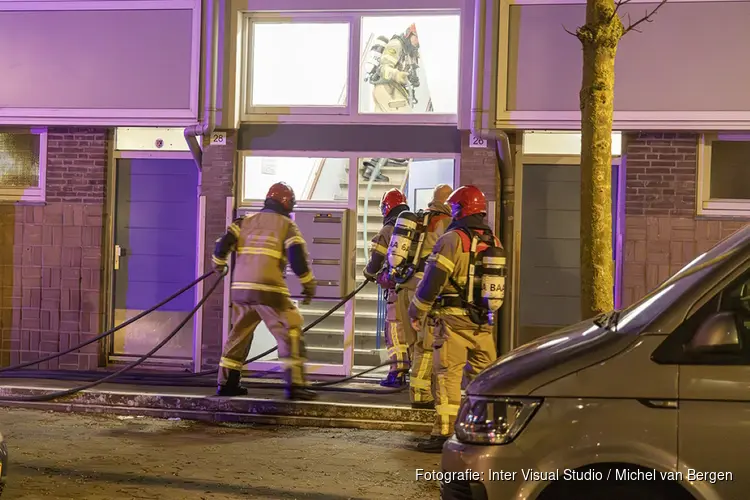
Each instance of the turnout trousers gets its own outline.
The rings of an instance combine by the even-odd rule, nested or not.
[[[411,327],[409,322],[408,315],[402,311],[402,306],[401,302],[408,300],[409,292],[412,297],[414,292],[402,288],[398,293],[392,289],[386,291],[386,329],[385,336],[389,359],[395,362],[390,367],[390,373],[400,372],[408,372],[410,365],[410,360],[412,348],[416,340],[416,334]]]
[[[480,326],[471,322],[463,309],[446,308],[437,310],[433,344],[433,367],[435,375],[435,400],[436,418],[432,432],[433,436],[450,437],[454,432],[454,427],[461,400],[461,387],[464,371],[470,381],[496,359],[496,348],[491,329],[488,325]]]
[[[415,293],[415,289],[404,287],[397,292],[397,315],[400,325],[404,331],[404,338],[406,342],[410,363],[410,375],[409,379],[410,391],[410,399],[412,403],[425,403],[434,401],[431,381],[432,377],[432,332],[433,328],[429,326],[429,318],[424,323],[422,329],[418,332],[413,329],[408,314],[408,310]]]
[[[306,350],[301,331],[303,323],[303,317],[297,308],[289,299],[285,299],[284,304],[280,307],[276,307],[238,302],[233,302],[233,325],[223,349],[218,377],[218,383],[222,385],[226,384],[232,371],[241,371],[249,353],[256,328],[262,320],[277,341],[279,358],[285,365],[288,385],[302,386],[305,382],[304,365],[306,358]]]

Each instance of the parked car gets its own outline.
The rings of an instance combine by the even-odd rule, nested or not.
[[[636,304],[560,330],[513,350],[479,375],[469,386],[459,412],[454,436],[445,443],[442,459],[441,497],[446,500],[607,498],[731,500],[746,498],[750,482],[750,463],[746,460],[750,431],[750,226],[745,227],[704,253]]]

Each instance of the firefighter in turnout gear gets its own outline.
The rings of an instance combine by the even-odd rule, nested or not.
[[[368,81],[374,85],[373,92],[373,99],[375,107],[375,112],[388,113],[405,113],[413,111],[416,100],[414,96],[414,90],[421,85],[417,73],[419,58],[419,41],[415,24],[411,24],[402,34],[394,35],[382,50],[382,54],[379,58],[379,64],[373,68],[372,72],[368,77]]]
[[[446,230],[451,221],[451,212],[446,201],[452,191],[451,185],[441,184],[435,187],[432,200],[428,205],[428,209],[414,214],[405,211],[397,221],[388,251],[388,261],[391,266],[390,272],[396,282],[398,317],[404,319],[401,323],[406,332],[406,338],[416,338],[411,355],[411,364],[409,380],[411,407],[426,409],[434,407],[434,389],[432,383],[433,365],[432,350],[434,321],[430,319],[424,322],[421,329],[415,330],[408,319],[408,310],[418,284],[423,276],[427,260],[437,240]],[[398,249],[408,246],[408,253]],[[399,241],[406,238],[409,243]],[[414,227],[413,231],[408,231],[409,227]]]
[[[410,320],[415,328],[422,325],[429,314],[435,318],[433,350],[435,379],[436,419],[430,438],[417,445],[417,449],[424,452],[441,453],[444,442],[452,435],[461,399],[461,385],[465,368],[467,377],[470,381],[496,359],[496,348],[492,330],[495,311],[500,307],[504,295],[505,267],[505,255],[499,241],[485,223],[486,201],[484,194],[474,186],[462,186],[451,194],[447,201],[451,208],[453,220],[444,235],[439,238],[428,260],[424,276],[418,287],[409,309]]]
[[[303,304],[309,303],[316,291],[316,282],[311,270],[305,242],[297,226],[290,217],[296,202],[294,192],[288,184],[280,182],[272,185],[268,192],[263,209],[259,213],[236,219],[221,238],[217,240],[213,258],[214,267],[218,270],[226,269],[229,254],[233,251],[237,253],[232,288],[233,326],[225,344],[220,362],[217,396],[238,396],[247,394],[247,389],[240,386],[241,370],[250,350],[255,329],[263,321],[278,343],[279,359],[285,363],[286,390],[288,399],[312,400],[317,395],[306,387],[304,368],[306,352],[302,332],[303,318],[291,299],[284,277],[287,262],[302,284],[305,297]]]
[[[397,297],[395,289],[396,283],[389,278],[386,259],[389,244],[394,229],[395,221],[402,212],[410,210],[407,204],[406,196],[398,189],[391,189],[383,195],[380,205],[381,212],[384,218],[383,226],[375,237],[371,240],[369,261],[364,270],[364,275],[367,280],[377,282],[385,292],[386,306],[386,342],[390,360],[395,362],[390,366],[389,375],[381,382],[381,386],[397,388],[405,386],[409,363],[410,349],[416,339],[407,337],[397,314]],[[403,317],[404,322],[408,319]]]

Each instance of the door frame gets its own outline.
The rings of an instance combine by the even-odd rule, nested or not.
[[[185,151],[163,151],[117,150],[114,140],[110,140],[109,163],[107,182],[106,225],[103,252],[103,262],[105,263],[103,304],[104,308],[104,325],[107,330],[115,327],[114,306],[114,280],[115,276],[114,263],[114,250],[116,229],[117,177],[118,160],[137,159],[182,160],[193,160],[192,153]],[[173,360],[151,363],[152,368],[163,366],[166,370],[179,366],[189,366],[195,371],[199,371],[201,366],[202,324],[202,308],[193,316],[193,359],[186,363],[178,360]],[[203,274],[203,261],[205,253],[205,237],[204,233],[205,223],[205,196],[200,196],[196,193],[198,204],[196,225],[197,243],[195,269],[195,277]],[[99,359],[100,367],[130,361],[126,358],[111,354],[112,335],[100,342]],[[199,302],[204,292],[203,281],[194,287],[194,305]],[[198,171],[198,186],[201,185],[202,172]]]
[[[363,158],[378,158],[382,157],[420,159],[450,159],[454,161],[454,186],[460,185],[461,153],[400,152],[386,151],[313,151],[288,150],[238,150],[236,158],[235,196],[226,198],[226,224],[229,225],[239,210],[244,210],[263,207],[262,200],[243,200],[244,172],[244,157],[275,157],[279,158],[292,157],[345,158],[349,159],[348,198],[347,202],[325,202],[303,201],[298,204],[298,208],[348,208],[351,212],[348,238],[351,249],[357,249],[357,233],[359,185],[359,174],[358,161]],[[311,375],[351,376],[353,372],[354,363],[355,327],[355,300],[350,300],[343,306],[345,311],[344,326],[344,345],[341,364],[307,363],[306,368]],[[224,310],[222,343],[226,342],[229,333],[231,320],[231,302],[230,298],[231,280],[226,279],[224,283],[224,290],[222,310]],[[254,371],[279,371],[283,367],[277,360],[255,361],[247,367]],[[356,287],[352,281],[352,290]]]
[[[515,156],[515,212],[513,264],[516,266],[515,277],[511,285],[515,311],[519,311],[520,301],[521,273],[520,266],[522,255],[521,239],[523,196],[523,174],[525,165],[543,165],[580,166],[580,155],[543,155],[525,154],[518,152]],[[617,182],[615,216],[613,223],[616,228],[614,239],[613,251],[615,255],[614,264],[614,280],[613,301],[615,309],[620,308],[622,300],[625,226],[625,198],[626,164],[625,155],[611,157],[612,167],[617,167]],[[511,348],[519,347],[520,321],[520,314],[516,313],[512,321],[511,342]],[[522,151],[522,144],[518,150]]]

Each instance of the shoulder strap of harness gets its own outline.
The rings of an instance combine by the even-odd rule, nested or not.
[[[427,229],[430,232],[434,232],[436,227],[438,223],[446,218],[450,217],[450,215],[439,212],[430,212],[430,216],[429,223]]]

